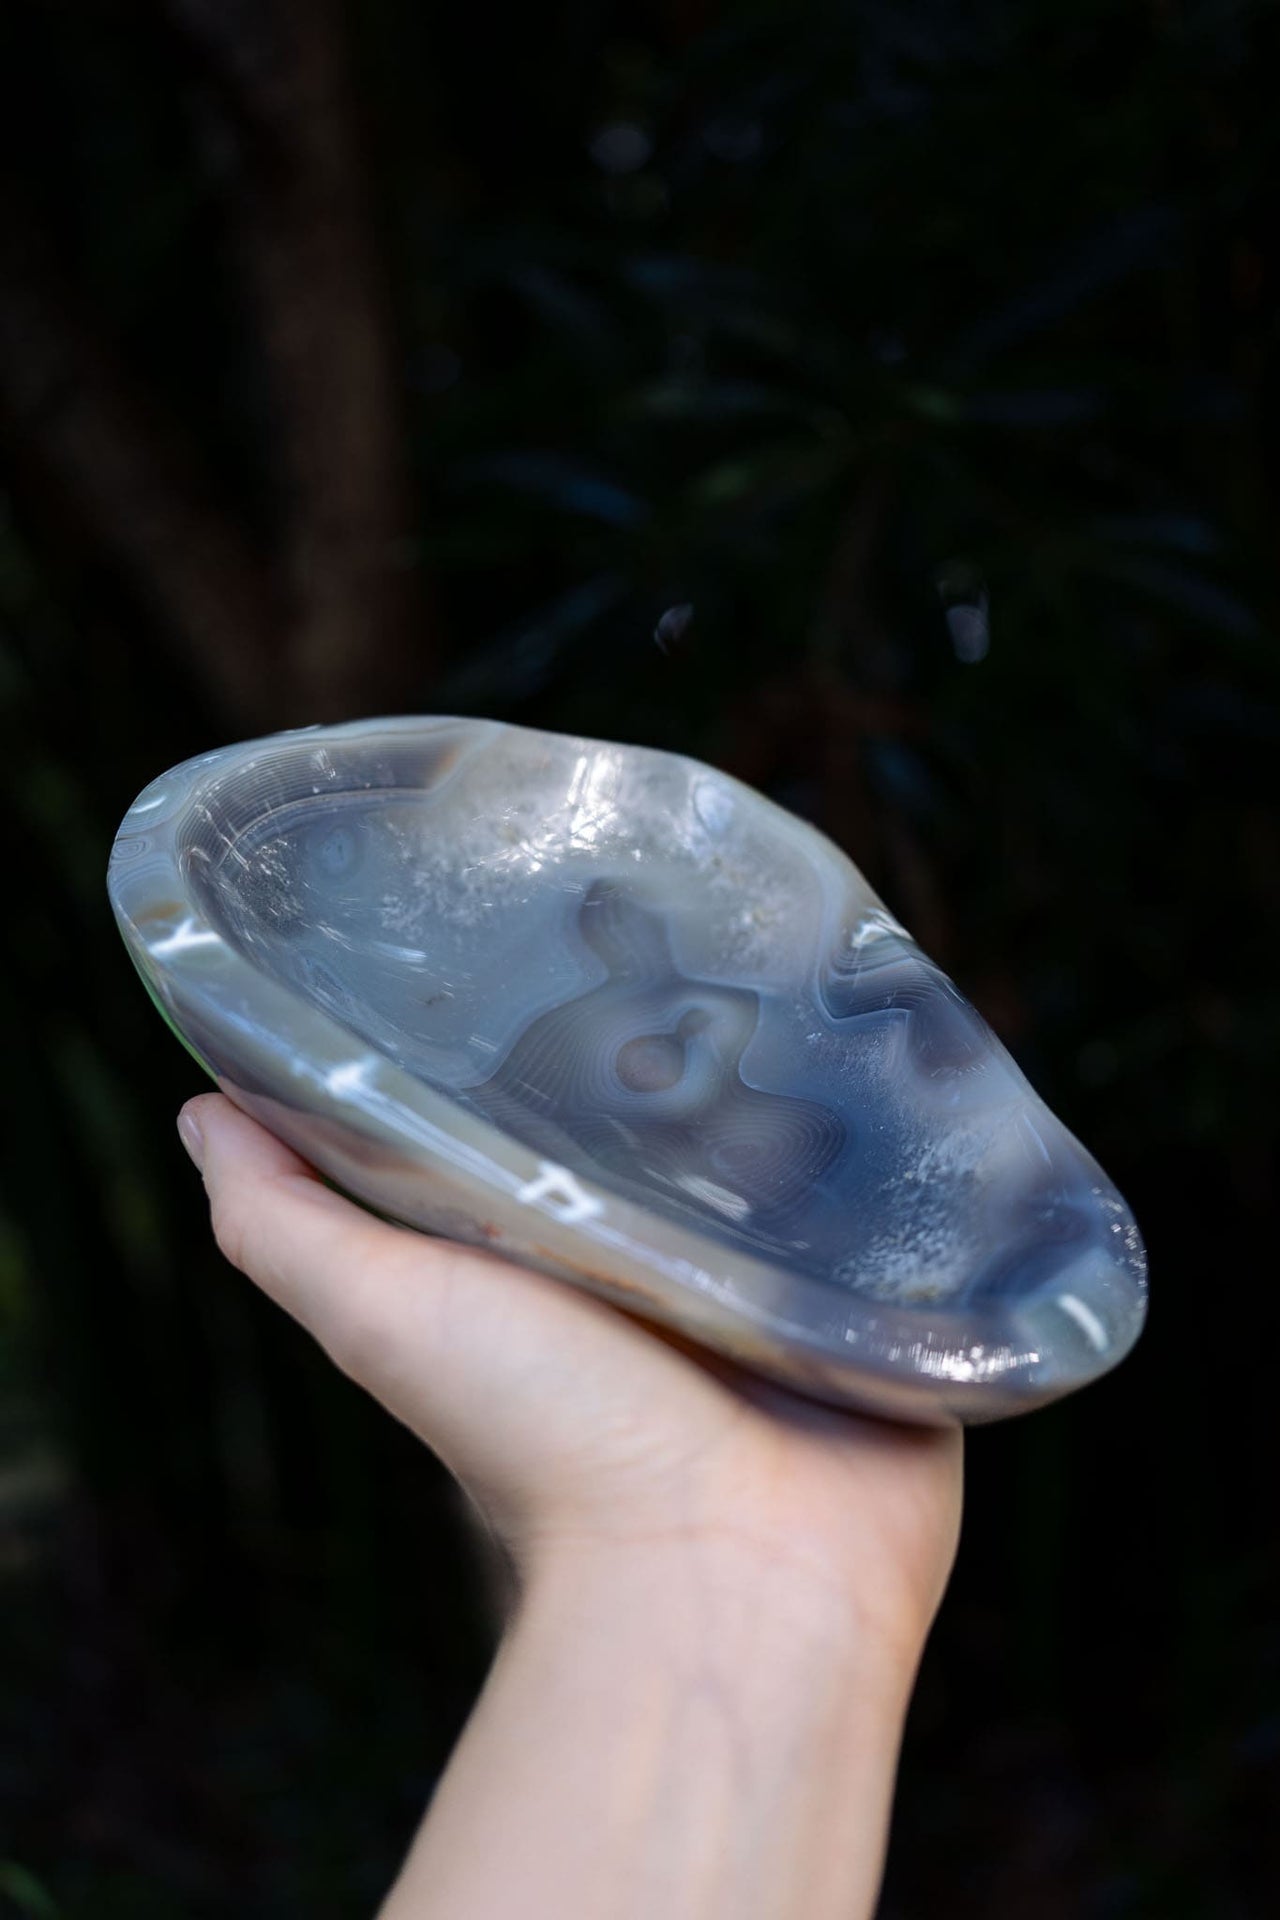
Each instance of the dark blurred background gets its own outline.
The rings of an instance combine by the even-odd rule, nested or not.
[[[437,6],[372,0],[9,0],[0,29],[0,445],[0,774],[4,779],[6,1136],[0,1228],[0,1911],[61,1920],[344,1920],[371,1913],[474,1697],[491,1647],[480,1568],[443,1473],[219,1261],[172,1122],[195,1071],[148,1007],[108,917],[102,881],[112,832],[138,787],[188,754],[275,727],[385,711],[467,712],[677,748],[721,764],[817,822],[849,851],[1130,1195],[1150,1242],[1154,1300],[1148,1337],[1120,1373],[1061,1408],[973,1436],[967,1538],[920,1685],[906,1749],[882,1920],[1261,1916],[1280,1910],[1280,1652],[1274,1172],[1277,1054],[1277,448],[1276,8],[1243,0],[774,0]]]

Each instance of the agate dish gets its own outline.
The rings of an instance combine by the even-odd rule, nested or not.
[[[132,957],[162,1013],[225,1093],[355,1198],[403,1224],[481,1245],[576,1284],[816,1399],[934,1425],[990,1420],[1058,1398],[1113,1368],[1140,1334],[1147,1291],[1142,1243],[1128,1206],[947,977],[919,950],[844,854],[810,826],[730,777],[682,756],[470,719],[395,718],[287,733],[205,754],[165,773],[130,808],[111,853],[110,900]]]

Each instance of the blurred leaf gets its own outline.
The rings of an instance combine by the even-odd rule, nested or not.
[[[1188,569],[1169,562],[1117,558],[1104,564],[1104,570],[1188,615],[1224,633],[1246,639],[1258,638],[1260,627],[1256,614],[1228,589]]]
[[[948,354],[949,363],[958,368],[974,368],[1068,320],[1097,295],[1129,276],[1149,269],[1165,256],[1178,231],[1177,215],[1169,205],[1149,204],[1124,211],[1063,251],[1063,255],[1034,287],[1019,291],[1011,301],[961,332]]]
[[[26,1868],[13,1861],[0,1861],[0,1891],[15,1905],[19,1912],[33,1917],[33,1920],[58,1920],[62,1911],[42,1883]]]
[[[533,496],[540,505],[578,517],[593,519],[615,527],[632,527],[648,516],[648,504],[612,479],[553,451],[505,453],[470,462],[458,471],[457,484],[495,483]]]
[[[694,476],[684,488],[684,498],[690,511],[744,509],[754,512],[778,510],[825,491],[849,466],[851,455],[844,446],[810,442],[785,442],[776,446],[755,449],[740,458],[724,460]]]
[[[803,408],[794,395],[757,382],[683,378],[678,376],[652,384],[633,395],[626,410],[664,420],[710,422],[750,420],[772,417],[795,417]]]
[[[1199,516],[1168,512],[1100,517],[1092,523],[1092,532],[1100,541],[1125,545],[1167,547],[1184,553],[1211,556],[1221,551],[1222,535],[1210,522]]]
[[[500,705],[531,698],[541,690],[567,653],[626,599],[626,582],[615,576],[600,576],[556,600],[511,632],[476,650],[472,658],[449,673],[438,695],[446,710],[458,706],[467,711],[492,700],[497,689]]]
[[[1041,429],[1061,427],[1091,420],[1105,409],[1106,401],[1101,390],[1073,389],[1028,389],[1003,393],[980,392],[967,395],[961,404],[964,418],[990,426],[1003,426],[1015,429]]]

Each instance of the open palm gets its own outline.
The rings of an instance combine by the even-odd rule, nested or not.
[[[184,1108],[182,1136],[205,1175],[217,1240],[228,1259],[308,1329],[337,1364],[438,1453],[522,1569],[557,1547],[612,1555],[671,1541],[738,1557],[753,1579],[779,1582],[797,1604],[853,1608],[864,1626],[914,1663],[951,1567],[960,1516],[960,1434],[905,1428],[820,1407],[753,1379],[563,1284],[490,1255],[381,1222],[331,1190],[305,1162],[220,1095],[204,1095]]]

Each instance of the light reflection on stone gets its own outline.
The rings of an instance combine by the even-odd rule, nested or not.
[[[844,856],[810,827],[723,775],[679,757],[468,720],[376,721],[280,736],[204,757],[163,777],[167,819],[157,828],[155,784],[122,826],[108,884],[125,939],[180,1033],[232,1094],[356,1196],[418,1227],[444,1226],[650,1314],[809,1393],[891,1415],[937,1421],[997,1418],[1071,1390],[1116,1364],[1138,1336],[1145,1306],[1145,1261],[1133,1216],[1090,1157],[1055,1119],[957,988],[920,952]]]

